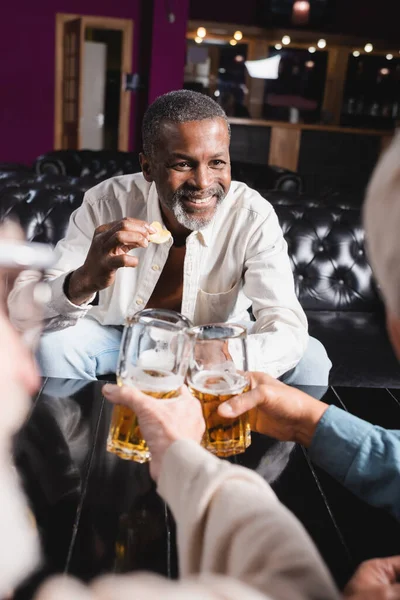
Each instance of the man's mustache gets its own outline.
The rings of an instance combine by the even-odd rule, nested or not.
[[[221,186],[215,186],[206,191],[201,193],[197,190],[190,188],[184,187],[180,188],[175,192],[173,196],[173,200],[175,201],[179,200],[184,197],[190,199],[202,199],[207,198],[211,196],[216,196],[219,200],[225,196],[225,192]]]

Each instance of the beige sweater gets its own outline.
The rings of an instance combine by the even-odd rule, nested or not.
[[[39,590],[35,600],[78,600],[82,599],[103,600],[250,600],[272,599],[291,600],[331,600],[340,596],[313,543],[300,523],[279,501],[267,483],[253,471],[217,459],[193,442],[184,440],[174,443],[165,455],[157,490],[169,505],[177,522],[180,572],[180,581],[172,582],[158,576],[137,574],[122,576],[108,576],[100,578],[87,587],[69,578],[54,578]]]

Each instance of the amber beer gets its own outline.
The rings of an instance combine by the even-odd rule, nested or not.
[[[226,457],[244,452],[251,443],[251,432],[247,413],[232,419],[221,417],[218,413],[218,406],[236,395],[249,390],[249,381],[239,373],[205,370],[195,374],[190,383],[191,392],[201,403],[206,426],[206,430],[203,439],[202,444],[206,449],[220,457]]]
[[[124,459],[142,463],[148,462],[151,458],[151,453],[141,433],[136,414],[130,408],[120,405],[114,405],[106,449]],[[125,377],[118,377],[117,382],[119,386],[126,385],[139,389],[144,393],[161,400],[165,400],[178,397],[182,383],[179,376],[168,371],[149,369],[143,369],[139,367],[132,367],[130,373]]]

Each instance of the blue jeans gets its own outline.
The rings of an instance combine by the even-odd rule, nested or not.
[[[42,337],[38,353],[38,359],[41,370],[43,376],[66,379],[73,379],[96,380],[98,376],[110,373],[115,373],[116,369],[122,332],[120,327],[103,326],[89,316],[79,320],[76,325],[59,331],[45,333]],[[319,341],[314,338],[310,337],[308,346],[302,359],[295,368],[281,377],[284,382],[293,385],[327,386],[331,364],[324,347]]]

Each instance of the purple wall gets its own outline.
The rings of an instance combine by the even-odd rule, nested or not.
[[[150,63],[149,94],[151,98],[182,85],[184,62],[186,24],[188,0],[179,0],[179,13],[175,24],[170,26],[165,17],[165,0],[154,0],[153,23],[143,21],[142,16],[150,11],[142,11],[142,2],[148,5],[152,0],[119,0],[115,2],[108,0],[41,0],[38,4],[28,0],[6,2],[2,7],[0,33],[0,160],[30,163],[39,155],[54,148],[55,22],[55,13],[71,13],[134,19],[133,71],[144,61],[139,61],[140,37],[152,36],[151,29],[153,25],[155,35],[152,39]],[[139,125],[136,113],[137,98],[132,94],[130,147],[134,148],[134,141],[138,136],[134,129]]]
[[[189,10],[189,0],[181,0],[168,3],[164,0],[154,0],[153,31],[149,88],[149,101],[151,102],[160,95],[172,90],[181,89],[183,85],[186,47],[186,40],[187,22]],[[169,23],[166,8],[168,4],[175,15],[175,23]]]

